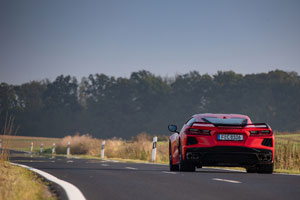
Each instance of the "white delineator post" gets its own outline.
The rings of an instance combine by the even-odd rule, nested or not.
[[[33,151],[33,142],[31,142],[30,148],[30,152],[32,155]]]
[[[70,142],[68,142],[67,147],[67,157],[71,156],[70,155]]]
[[[153,143],[152,154],[152,162],[154,162],[156,158],[156,151],[157,143],[157,139],[156,135],[153,139]]]
[[[41,143],[40,152],[41,155],[43,152],[43,143]]]
[[[52,156],[54,156],[55,152],[55,143],[53,143],[52,148]]]
[[[104,159],[104,152],[105,142],[103,139],[101,147],[101,159]]]

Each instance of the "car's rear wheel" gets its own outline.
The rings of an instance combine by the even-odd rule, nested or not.
[[[178,171],[179,170],[179,166],[174,164],[173,164],[172,160],[172,156],[170,153],[169,160],[169,170],[172,171]]]
[[[262,164],[258,166],[258,173],[272,174],[273,172],[274,167],[274,163],[270,164]]]
[[[183,160],[182,151],[181,144],[179,147],[179,171],[192,172],[196,171],[195,170],[195,166],[191,164],[186,162]]]
[[[169,143],[169,170],[172,171],[178,171],[179,170],[179,166],[178,165],[174,165],[173,163],[172,154],[171,147],[171,143]]]

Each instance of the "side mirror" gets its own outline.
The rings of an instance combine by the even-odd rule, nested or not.
[[[175,125],[168,125],[168,130],[171,132],[177,132],[177,126]]]

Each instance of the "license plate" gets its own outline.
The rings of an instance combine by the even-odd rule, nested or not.
[[[229,134],[218,134],[217,137],[218,140],[225,141],[243,141],[243,135]]]

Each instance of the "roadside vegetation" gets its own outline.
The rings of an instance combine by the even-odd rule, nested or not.
[[[284,132],[286,133],[279,133],[275,134],[275,168],[277,172],[285,172],[300,173],[300,132],[290,133]]]
[[[33,144],[33,151],[39,151],[40,149],[41,144],[43,144],[43,148],[46,149],[52,147],[53,143],[58,144],[61,140],[60,138],[56,138],[36,137],[30,137],[22,136],[4,135],[0,135],[0,139],[2,139],[2,141],[6,143],[7,144],[5,144],[7,148],[16,149],[14,150],[30,151],[30,147],[32,142]]]
[[[255,122],[265,122],[272,125],[273,130],[286,131],[293,131],[300,130],[300,124],[297,120],[300,116],[299,104],[300,100],[300,82],[299,75],[295,72],[287,72],[278,70],[254,74],[239,74],[232,71],[220,71],[212,75],[206,74],[197,71],[166,77],[158,76],[148,71],[143,70],[131,73],[130,77],[115,77],[102,74],[92,74],[79,81],[74,77],[61,75],[54,80],[33,81],[19,85],[12,85],[5,83],[0,83],[0,104],[2,113],[13,113],[17,120],[17,124],[20,125],[19,135],[28,136],[55,137],[63,137],[76,132],[88,133],[97,138],[105,138],[120,137],[127,140],[144,131],[152,135],[159,133],[164,134],[166,130],[166,123],[179,124],[186,120],[192,115],[198,113],[235,113],[246,114]],[[0,118],[0,127],[6,119]]]
[[[21,148],[21,146],[27,144],[19,142],[18,137],[14,136],[17,132],[18,129],[14,127],[14,118],[10,117],[6,117],[5,125],[1,130],[2,134],[0,138],[1,139],[0,156],[0,200],[20,200],[18,199],[27,200],[57,200],[56,195],[50,192],[49,188],[46,182],[32,172],[24,168],[12,165],[9,161],[9,149],[15,147]],[[32,138],[29,139],[32,140]]]
[[[57,198],[52,195],[47,186],[39,177],[30,171],[26,169],[9,164],[9,162],[2,162],[1,160],[0,165],[0,200],[20,200],[18,199],[27,200],[54,200]]]
[[[44,154],[51,153],[52,142],[56,142],[56,154],[65,156],[68,142],[71,144],[71,154],[89,158],[100,158],[101,144],[103,140],[94,138],[88,134],[84,135],[75,134],[74,136],[67,136],[61,139],[57,138],[48,138],[24,137],[12,137],[11,140],[17,140],[11,143],[20,146],[15,146],[16,149],[28,150],[30,147],[30,141],[39,141],[35,143],[42,142],[49,145],[44,146]],[[128,140],[124,140],[119,138],[114,138],[105,140],[105,158],[113,159],[117,159],[125,161],[142,161],[149,162],[151,161],[152,147],[152,136],[145,133],[142,133]],[[296,132],[292,133],[288,132],[284,132],[280,133],[275,133],[275,138],[276,142],[275,147],[275,172],[294,173],[300,173],[300,132]],[[156,163],[168,163],[168,136],[158,136]],[[40,150],[38,146],[35,150],[37,154]],[[27,147],[23,148],[22,140],[25,143]]]
[[[152,137],[144,133],[142,133],[134,137],[130,140],[125,140],[118,138],[116,138],[105,140],[105,158],[114,158],[136,160],[151,161],[152,149]],[[102,140],[97,139],[93,138],[89,135],[81,135],[83,136],[78,135],[64,137],[58,145],[56,152],[58,154],[65,154],[68,142],[70,142],[71,146],[71,154],[83,155],[87,155],[96,157],[100,157],[101,146]],[[162,139],[165,141],[159,141],[157,151],[156,162],[163,163],[168,162],[168,144],[165,136],[158,139]]]

